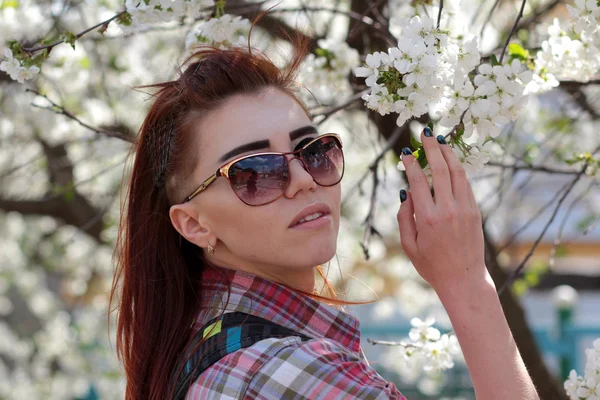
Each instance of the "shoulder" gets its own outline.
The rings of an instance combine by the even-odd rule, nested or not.
[[[244,394],[249,398],[268,400],[275,399],[345,399],[349,398],[368,399],[404,399],[394,385],[384,380],[360,355],[345,348],[333,340],[321,338],[282,347],[278,352],[267,360],[253,375]]]
[[[335,341],[325,338],[303,341],[298,337],[287,337],[262,340],[250,347],[236,351],[223,358],[201,374],[188,392],[187,400],[219,398],[224,399],[245,399],[276,400],[342,399],[353,398],[373,400],[392,399],[404,399],[393,384],[386,381],[358,354],[350,351]]]

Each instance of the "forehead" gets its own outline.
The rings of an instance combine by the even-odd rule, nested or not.
[[[274,88],[268,88],[259,93],[253,94],[243,94],[232,96],[223,105],[209,113],[206,117],[202,119],[198,127],[204,155],[210,154],[210,158],[215,160],[228,151],[237,146],[259,140],[270,140],[273,147],[278,143],[289,143],[289,132],[305,125],[310,125],[311,121],[297,101],[281,90]]]

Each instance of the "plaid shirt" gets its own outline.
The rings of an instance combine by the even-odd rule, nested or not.
[[[237,311],[264,318],[313,339],[302,342],[299,337],[273,338],[260,341],[252,346],[238,350],[226,356],[203,372],[188,390],[186,400],[213,399],[258,399],[263,400],[300,399],[391,399],[406,400],[392,383],[385,381],[367,362],[360,347],[359,323],[356,318],[334,307],[322,303],[275,283],[248,273],[220,268],[208,269],[203,273],[202,286],[203,304],[192,330],[191,336],[210,319],[220,315],[226,303],[225,312]],[[227,300],[227,283],[223,281],[223,273],[227,274],[231,282],[231,294]]]

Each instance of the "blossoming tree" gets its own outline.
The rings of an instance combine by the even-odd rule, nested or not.
[[[262,10],[275,6],[259,20],[251,38],[254,44],[285,66],[286,39],[293,33],[307,36],[313,46],[300,75],[306,101],[312,109],[315,125],[341,127],[348,138],[348,186],[344,187],[344,216],[350,229],[341,235],[342,243],[362,249],[358,255],[351,252],[343,268],[352,268],[358,258],[376,259],[379,248],[397,240],[389,215],[380,209],[398,207],[385,193],[403,184],[401,149],[409,145],[426,172],[430,174],[426,157],[416,135],[425,124],[444,135],[474,180],[474,187],[485,217],[486,262],[499,289],[507,318],[542,398],[595,398],[599,393],[597,343],[584,379],[574,373],[562,387],[545,367],[514,293],[507,289],[527,264],[531,252],[509,276],[501,267],[500,253],[488,223],[501,201],[506,182],[517,171],[566,177],[571,180],[557,192],[552,217],[539,233],[540,241],[565,201],[575,204],[599,197],[600,137],[598,133],[600,60],[600,2],[577,0],[564,9],[559,1],[511,2],[466,0],[382,1],[337,0],[311,1],[172,0],[56,2],[47,7],[28,0],[0,0],[0,139],[0,219],[4,228],[0,234],[0,398],[81,398],[96,390],[104,398],[122,398],[120,372],[107,338],[107,292],[112,279],[111,254],[115,241],[119,194],[125,157],[143,116],[145,98],[131,87],[167,79],[173,72],[172,66],[200,41],[222,47],[246,45],[251,22]],[[452,333],[443,335],[424,314],[429,303],[414,293],[432,293],[408,268],[407,258],[385,256],[386,268],[378,271],[381,277],[402,275],[402,284],[392,292],[404,304],[418,303],[410,311],[413,328],[406,343],[392,343],[398,357],[420,361],[417,367],[429,373],[451,368],[460,350]],[[600,211],[596,208],[583,232],[594,228]],[[495,188],[492,205],[484,188]],[[585,195],[568,197],[583,185]]]

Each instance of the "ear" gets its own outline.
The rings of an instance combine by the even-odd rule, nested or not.
[[[184,203],[171,206],[169,213],[171,221],[175,229],[185,238],[190,242],[195,244],[200,247],[206,249],[209,242],[214,247],[217,241],[215,235],[207,221],[203,218],[201,218],[197,210],[189,203]]]

